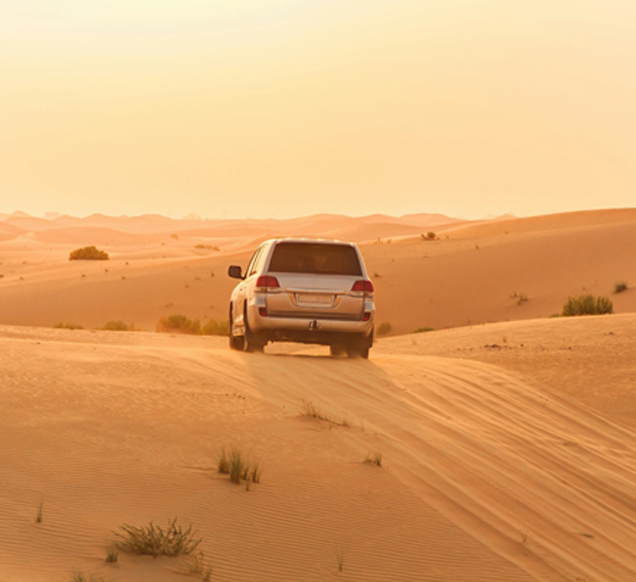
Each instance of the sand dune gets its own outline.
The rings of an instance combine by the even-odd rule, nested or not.
[[[162,523],[175,516],[198,527],[203,550],[214,566],[214,580],[416,580],[481,581],[578,580],[622,582],[636,577],[634,489],[636,485],[636,429],[598,411],[590,397],[585,405],[567,392],[569,352],[551,346],[535,353],[546,374],[544,354],[551,355],[551,381],[546,384],[508,364],[506,351],[483,347],[481,342],[501,334],[523,339],[529,364],[542,339],[569,333],[560,327],[583,324],[598,349],[633,352],[636,316],[623,316],[498,324],[440,332],[379,342],[369,363],[323,357],[324,349],[308,349],[305,354],[270,353],[263,356],[231,353],[221,339],[134,333],[93,332],[4,327],[0,331],[3,404],[0,423],[3,441],[0,507],[0,579],[5,580],[66,580],[73,568],[119,580],[178,580],[188,571],[184,559],[121,557],[115,566],[104,563],[105,547],[121,523]],[[215,458],[220,446],[237,444],[263,462],[263,479],[248,492],[215,471]],[[304,401],[310,401],[335,420],[348,419],[349,427],[300,416]],[[633,363],[604,361],[625,379],[633,376]],[[382,468],[362,462],[368,452],[382,452]],[[33,522],[40,502],[44,503],[42,524]],[[431,345],[437,346],[436,355],[426,355]],[[494,361],[479,361],[483,351]]]
[[[108,580],[172,582],[190,576],[186,559],[121,556],[115,565],[105,563],[106,549],[121,524],[166,524],[171,517],[197,528],[213,580],[503,582],[549,581],[624,582],[636,579],[636,402],[633,379],[636,372],[636,261],[636,216],[630,209],[458,224],[436,216],[350,218],[327,215],[284,221],[176,221],[158,216],[35,219],[17,212],[0,220],[0,582],[67,582],[74,571],[98,574]],[[327,357],[325,348],[273,345],[262,356],[230,352],[224,338],[93,331],[113,319],[152,331],[158,318],[175,312],[202,319],[226,319],[227,301],[234,282],[225,275],[229,264],[245,265],[258,242],[271,235],[292,234],[357,237],[376,288],[378,322],[391,322],[394,337],[380,336],[369,362]],[[247,491],[216,472],[216,457],[222,446],[238,446],[263,463],[263,480]],[[610,296],[617,313],[601,317],[552,318],[568,296],[586,292]],[[97,243],[110,253],[110,261],[68,261],[71,249]],[[301,416],[306,402],[314,403],[332,422]],[[439,239],[425,242],[418,233],[428,219]],[[88,330],[51,329],[57,322],[74,322]],[[381,452],[382,467],[363,461]],[[621,280],[630,285],[617,295],[612,287]],[[409,333],[424,325],[438,329],[431,333]],[[43,523],[34,523],[41,504]]]
[[[445,328],[488,322],[549,317],[560,312],[567,297],[588,292],[611,297],[617,313],[636,312],[636,295],[631,288],[617,296],[612,293],[615,283],[636,281],[636,263],[632,257],[636,244],[636,222],[631,209],[498,221],[439,230],[439,241],[423,241],[420,236],[403,236],[412,226],[320,215],[310,230],[311,218],[291,220],[284,229],[266,231],[257,223],[230,221],[215,231],[212,227],[181,230],[170,228],[153,234],[143,228],[136,233],[129,229],[86,225],[35,231],[16,230],[10,225],[0,222],[0,258],[0,323],[47,326],[66,320],[88,327],[100,327],[110,320],[124,320],[151,331],[160,317],[171,312],[201,319],[226,319],[228,295],[234,282],[226,277],[228,264],[245,264],[260,241],[276,234],[308,234],[296,229],[307,228],[314,235],[328,224],[333,236],[349,233],[353,227],[366,242],[360,245],[377,290],[378,321],[390,323],[394,334],[408,333],[419,327]],[[68,262],[71,249],[95,243],[111,254],[108,263]],[[152,225],[161,222],[159,217],[150,217]]]

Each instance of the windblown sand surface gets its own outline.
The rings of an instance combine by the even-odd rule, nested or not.
[[[205,300],[208,315],[222,317],[231,285],[223,275],[228,264],[246,259],[250,242],[237,236],[217,251],[193,249],[193,239],[121,229],[123,243],[106,263],[69,263],[67,243],[39,241],[48,229],[12,232],[19,224],[2,227],[0,295],[0,582],[69,582],[74,570],[122,581],[169,581],[193,578],[185,558],[120,556],[116,564],[105,563],[106,549],[121,524],[195,524],[214,581],[544,581],[628,582],[636,579],[636,312],[633,290],[610,294],[616,280],[636,281],[633,256],[636,227],[631,211],[533,219],[488,223],[440,228],[441,241],[423,242],[420,235],[361,245],[378,290],[380,317],[402,332],[440,320],[436,327],[495,320],[499,322],[379,339],[368,362],[327,357],[325,348],[268,347],[265,355],[230,352],[224,338],[46,328],[56,322],[73,320],[92,328],[118,318],[151,328],[169,301],[178,312],[203,318],[198,310]],[[262,480],[248,491],[217,472],[216,458],[222,447],[237,446],[262,463]],[[583,289],[612,296],[617,315],[548,319],[568,295]],[[334,422],[301,415],[308,401]],[[382,467],[363,461],[374,453],[382,453]],[[529,297],[519,304],[508,295],[514,290]],[[123,236],[147,237],[145,245]],[[166,246],[166,258],[152,255]],[[41,504],[42,523],[35,522]]]

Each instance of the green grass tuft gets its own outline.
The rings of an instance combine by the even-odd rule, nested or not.
[[[611,314],[613,311],[613,303],[606,297],[600,296],[596,297],[590,294],[573,297],[569,297],[567,301],[563,306],[562,315],[567,316],[593,315],[602,314]]]

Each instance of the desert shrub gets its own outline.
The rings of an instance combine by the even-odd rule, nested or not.
[[[614,293],[620,293],[625,291],[628,287],[627,283],[623,281],[624,282],[621,282],[615,283],[614,288]]]
[[[54,325],[54,328],[64,329],[75,330],[79,330],[84,329],[84,327],[78,324],[70,322],[59,322]]]
[[[219,251],[220,249],[219,247],[215,245],[198,244],[193,248],[201,250],[210,250]]]
[[[124,533],[115,533],[119,539],[115,545],[122,552],[138,555],[150,555],[154,557],[164,555],[168,556],[187,555],[192,553],[203,540],[195,538],[196,532],[192,531],[192,524],[185,530],[176,524],[177,517],[168,524],[166,529],[155,525],[151,522],[148,526],[137,527],[124,524],[120,528]]]
[[[382,335],[389,333],[392,329],[392,325],[388,322],[382,322],[378,327],[377,334]]]
[[[569,297],[567,301],[563,306],[562,315],[567,316],[606,314],[613,312],[613,303],[606,297],[600,296],[596,297],[590,294],[573,297]]]
[[[228,449],[224,448],[220,452],[218,457],[217,466],[218,472],[224,474],[228,474],[231,482],[239,484],[243,481],[248,482],[259,483],[261,478],[262,471],[259,461],[251,460],[239,449],[235,448]]]
[[[95,246],[87,246],[75,250],[71,252],[69,256],[69,260],[109,260],[109,255],[105,251],[97,249]]]
[[[201,333],[201,328],[199,320],[191,320],[184,315],[176,314],[165,316],[160,318],[156,325],[156,332],[167,332],[189,334],[197,334]]]
[[[323,413],[321,409],[312,402],[303,400],[303,411],[301,412],[301,416],[311,418],[313,418],[331,423],[333,425],[340,426],[349,427],[350,425],[349,421],[345,418],[339,421],[328,415]]]
[[[419,327],[414,330],[413,333],[422,333],[434,331],[434,328],[426,326],[422,326],[424,327]]]
[[[431,231],[430,231],[425,234],[421,232],[421,236],[422,240],[429,241],[436,240],[437,236],[435,232]]]
[[[229,325],[229,321],[219,321],[214,319],[210,319],[207,323],[203,325],[200,332],[204,335],[225,336],[229,336],[230,327]]]
[[[134,331],[134,324],[129,325],[124,322],[120,320],[113,320],[115,321],[110,321],[105,324],[100,330],[115,331]]]
[[[96,575],[90,574],[86,574],[82,572],[77,571],[73,573],[71,578],[71,582],[106,582],[103,578]]]
[[[382,454],[383,453],[379,452],[372,453],[368,452],[364,459],[364,463],[374,464],[381,468],[382,465]]]

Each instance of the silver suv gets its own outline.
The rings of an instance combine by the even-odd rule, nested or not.
[[[333,356],[346,353],[349,357],[368,358],[369,350],[373,343],[374,317],[374,286],[367,274],[361,254],[355,244],[346,242],[292,238],[266,240],[254,253],[244,274],[240,266],[229,266],[228,275],[241,280],[232,292],[229,309],[230,333],[230,347],[235,350],[262,351],[267,342],[284,341],[329,345]]]

